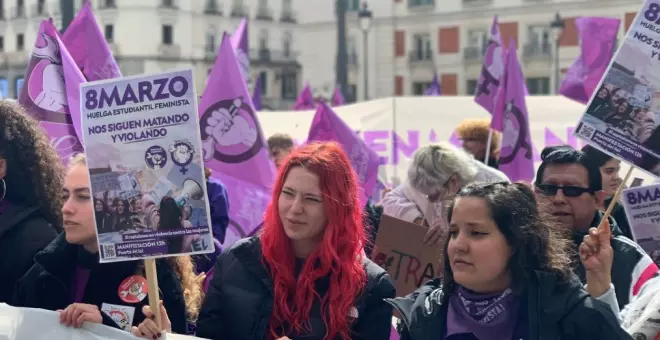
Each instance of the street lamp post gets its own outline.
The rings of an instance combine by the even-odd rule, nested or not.
[[[373,15],[371,11],[369,10],[366,2],[364,2],[362,8],[358,13],[358,17],[360,28],[363,33],[363,54],[364,64],[363,68],[364,78],[364,96],[365,100],[369,100],[368,83],[368,35],[371,25]]]
[[[559,58],[559,49],[560,39],[563,33],[565,26],[564,20],[557,11],[554,20],[550,23],[550,27],[552,31],[555,45],[554,56],[555,80],[555,94],[558,94],[559,90],[560,83],[559,81],[560,77]]]

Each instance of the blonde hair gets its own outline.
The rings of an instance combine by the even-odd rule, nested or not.
[[[447,142],[442,142],[429,145],[418,149],[413,156],[413,162],[408,169],[408,181],[411,187],[418,191],[424,192],[442,187],[453,175],[457,176],[459,186],[461,187],[474,181],[478,171],[474,158],[463,150],[459,149]]]
[[[205,278],[204,274],[196,276],[193,262],[191,256],[183,255],[185,256],[168,257],[167,261],[180,281],[184,297],[188,320],[194,322],[197,320],[203,297],[202,285]],[[75,166],[86,166],[87,164],[85,153],[79,153],[72,156],[69,161],[69,169]],[[145,275],[143,262],[138,262],[137,272],[143,275]]]

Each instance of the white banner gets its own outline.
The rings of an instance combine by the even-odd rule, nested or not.
[[[335,112],[365,140],[381,158],[380,178],[390,184],[404,179],[413,154],[416,149],[435,141],[444,141],[451,140],[460,147],[460,141],[451,135],[462,120],[472,118],[486,118],[491,117],[484,109],[475,103],[473,97],[461,96],[403,97],[378,99],[334,108]],[[540,164],[540,153],[546,146],[568,144],[577,148],[583,145],[572,133],[586,106],[561,96],[527,96],[526,103],[529,111],[535,163]],[[258,116],[266,138],[275,133],[288,133],[300,143],[305,142],[315,111],[308,111],[269,111],[259,112]],[[637,170],[634,176],[655,181],[647,174]],[[393,147],[396,142],[397,148]]]
[[[61,325],[59,321],[59,313],[42,309],[20,308],[10,306],[6,304],[0,304],[0,340],[49,340],[56,339],[79,340],[133,340],[138,339],[129,333],[124,331],[99,324],[88,323],[84,323],[82,328],[77,329],[70,327]],[[161,339],[172,340],[203,340],[202,338],[173,334],[165,334]]]

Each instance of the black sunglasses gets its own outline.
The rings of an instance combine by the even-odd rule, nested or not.
[[[567,197],[578,197],[585,193],[589,193],[593,194],[597,191],[592,189],[587,188],[572,186],[560,186],[549,184],[537,184],[536,186],[544,196],[555,196],[560,188],[563,194]]]

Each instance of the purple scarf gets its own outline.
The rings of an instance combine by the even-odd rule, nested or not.
[[[9,202],[5,199],[4,199],[0,201],[0,214],[2,214],[6,211],[9,206]]]
[[[509,288],[502,293],[485,295],[476,293],[459,286],[455,293],[450,297],[447,316],[445,339],[451,335],[460,334],[472,334],[480,340],[502,340],[511,339],[515,328],[518,317],[518,310],[520,303],[520,297]]]
[[[76,303],[80,303],[83,301],[86,285],[89,278],[90,270],[81,266],[77,266],[74,276],[72,284],[71,295],[72,300]]]

